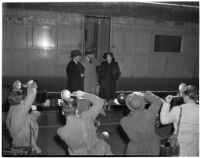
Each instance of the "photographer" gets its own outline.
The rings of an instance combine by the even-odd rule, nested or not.
[[[153,156],[159,155],[160,139],[160,137],[155,133],[154,124],[156,116],[160,108],[162,103],[161,98],[155,95],[151,92],[150,91],[146,91],[145,93],[138,92],[134,92],[128,95],[125,102],[130,111],[129,115],[124,117],[120,120],[120,123],[125,133],[126,133],[130,140],[127,146],[125,154],[128,155],[155,155]],[[148,109],[145,108],[146,104],[150,104],[150,105]]]
[[[178,125],[179,117],[180,115],[180,121],[178,137],[178,142],[180,146],[180,155],[178,156],[198,156],[199,154],[199,105],[195,103],[198,97],[198,93],[197,88],[192,85],[188,85],[185,89],[183,93],[183,98],[184,102],[182,105],[173,107],[170,111],[170,104],[173,97],[170,95],[166,97],[165,101],[162,106],[160,116],[160,120],[162,124],[168,124],[173,123],[175,129],[174,133],[176,134]]]
[[[41,153],[41,150],[36,144],[38,133],[39,128],[38,127],[37,120],[40,115],[40,112],[36,111],[31,111],[31,113],[29,113],[30,110],[32,106],[32,104],[36,96],[37,90],[37,84],[31,80],[27,84],[27,88],[25,92],[22,92],[21,87],[22,86],[17,86],[17,91],[14,89],[13,90],[8,98],[10,105],[9,111],[6,118],[6,125],[12,138],[12,147],[30,147],[30,140],[31,142],[31,146],[33,151],[36,151],[36,153]],[[18,85],[18,83],[22,83],[17,81],[17,84],[13,84],[13,85]],[[31,134],[31,141],[30,138],[30,132]],[[16,87],[14,86],[12,87],[14,88]]]
[[[86,93],[81,91],[77,91],[71,94],[79,99],[84,98],[92,103],[92,105],[89,109],[81,107],[81,104],[79,108],[83,110],[81,111],[79,110],[75,100],[74,102],[70,96],[70,92],[65,94],[69,96],[64,97],[65,99],[65,106],[63,110],[63,111],[66,116],[66,126],[62,127],[57,130],[57,133],[65,142],[68,146],[68,150],[70,155],[112,155],[112,152],[110,150],[110,146],[103,140],[97,137],[96,129],[94,123],[94,122],[96,118],[99,114],[105,102],[104,100],[92,94]],[[62,96],[62,91],[61,93],[61,98]]]

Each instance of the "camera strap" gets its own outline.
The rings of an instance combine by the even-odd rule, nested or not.
[[[178,120],[177,128],[177,132],[176,136],[178,136],[180,123],[182,114],[182,107],[180,107],[179,122]]]
[[[30,154],[32,154],[32,129],[30,124]]]
[[[182,114],[182,107],[180,107],[179,122],[178,120],[177,129],[177,134],[176,132],[175,136],[174,149],[172,150],[175,150],[175,147],[177,143],[178,136],[180,123]]]

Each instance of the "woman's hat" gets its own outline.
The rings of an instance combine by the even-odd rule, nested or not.
[[[107,59],[107,55],[110,55],[113,60],[115,59],[113,53],[111,52],[106,52],[108,53],[104,53],[103,58],[106,59]]]
[[[71,56],[70,57],[72,58],[78,56],[82,56],[82,55],[79,50],[72,50],[71,52]]]
[[[132,111],[139,111],[143,109],[144,109],[146,103],[143,97],[135,93],[131,93],[133,94],[129,94],[127,97],[125,103],[126,101],[126,106]]]

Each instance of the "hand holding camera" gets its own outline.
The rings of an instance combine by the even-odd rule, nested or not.
[[[27,93],[31,91],[29,90],[32,90],[36,92],[37,86],[36,82],[32,81],[34,80],[29,80],[31,81],[28,81],[26,85],[27,85]]]
[[[170,104],[170,109],[175,106],[180,106],[181,104],[185,104],[184,103],[183,97],[177,96],[168,95],[165,99],[165,102]]]

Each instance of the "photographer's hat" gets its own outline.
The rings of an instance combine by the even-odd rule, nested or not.
[[[128,95],[126,99],[126,106],[132,111],[139,111],[143,109],[144,109],[146,103],[143,97],[139,95],[135,94],[137,93],[133,93],[129,95]]]

